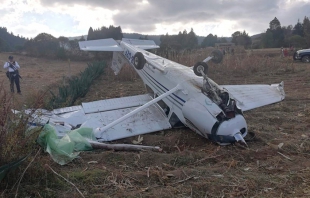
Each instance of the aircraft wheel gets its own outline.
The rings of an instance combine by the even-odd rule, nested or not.
[[[202,76],[203,75],[199,72],[202,71],[203,71],[204,74],[207,74],[208,70],[208,65],[204,62],[198,62],[194,65],[193,69],[194,73],[198,76]]]
[[[139,70],[143,69],[144,65],[145,65],[146,61],[142,53],[141,52],[137,52],[134,56],[134,65],[137,70]]]
[[[215,50],[211,53],[211,57],[212,56],[214,57],[211,59],[214,63],[218,64],[219,63],[223,60],[223,53],[219,50]]]
[[[310,56],[308,55],[306,55],[302,57],[302,62],[307,63],[309,63],[310,61]]]

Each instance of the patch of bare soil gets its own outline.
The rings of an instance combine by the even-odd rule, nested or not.
[[[116,98],[141,94],[145,94],[145,88],[141,79],[129,65],[125,65],[127,66],[123,67],[121,73],[115,76],[112,70],[108,66],[105,70],[104,74],[97,78],[93,84],[90,88],[89,93],[83,98],[78,99],[75,104],[79,104],[82,102],[88,102],[96,100],[102,100],[112,98]],[[110,63],[107,64],[110,65]]]
[[[209,69],[209,76],[220,84],[268,84],[284,82],[285,86],[286,99],[282,102],[245,112],[245,116],[248,123],[249,131],[256,133],[256,138],[248,143],[250,149],[243,149],[234,145],[220,146],[203,138],[186,128],[163,131],[151,134],[143,135],[143,145],[162,146],[163,153],[149,152],[119,152],[98,150],[81,153],[80,158],[65,166],[54,164],[47,154],[42,154],[35,166],[42,167],[47,163],[56,171],[76,185],[85,197],[310,197],[310,137],[309,133],[310,119],[310,65],[297,62],[292,62],[290,57],[286,58],[258,56],[251,54],[242,54],[240,55],[226,55],[224,62],[219,65],[211,65]],[[141,94],[145,93],[142,82],[129,68],[125,68],[120,75],[124,77],[115,77],[108,69],[106,74],[97,79],[86,97],[76,103],[95,100]],[[37,175],[40,179],[33,178],[28,174],[29,180],[21,183],[20,195],[44,197],[80,197],[80,195],[72,185],[55,175],[49,170],[44,170],[43,175]],[[131,137],[117,142],[129,143],[138,137]],[[36,84],[38,85],[46,81],[41,78],[36,78]]]

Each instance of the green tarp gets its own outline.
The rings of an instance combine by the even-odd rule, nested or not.
[[[85,151],[93,149],[88,140],[96,140],[96,139],[91,128],[79,128],[68,132],[65,136],[60,139],[57,136],[56,130],[51,124],[46,124],[43,129],[38,138],[38,143],[44,148],[46,152],[48,152],[54,161],[61,165],[67,164],[79,155],[79,151]]]
[[[68,132],[63,138],[59,139],[55,129],[52,125],[46,124],[43,129],[38,138],[37,142],[43,147],[45,151],[49,153],[53,160],[59,164],[62,165],[66,164],[70,162],[79,155],[79,151],[85,151],[93,149],[88,140],[96,140],[91,128],[81,128]],[[28,155],[20,159],[0,167],[0,182],[4,178],[9,171],[19,166],[29,155]]]

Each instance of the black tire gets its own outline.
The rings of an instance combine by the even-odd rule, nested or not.
[[[204,73],[205,74],[209,73],[208,72],[208,65],[204,62],[198,62],[194,65],[193,69],[194,73],[198,76],[202,76],[202,74],[200,72],[201,68],[202,70]]]
[[[303,61],[301,62],[308,63],[310,62],[310,55],[306,55],[304,56],[303,56],[301,60]]]
[[[133,65],[134,63],[134,67],[138,70],[139,70],[143,69],[144,65],[145,65],[146,61],[143,54],[141,52],[137,52],[134,56],[133,61],[134,59]]]
[[[223,60],[223,53],[219,50],[215,50],[211,53],[211,57],[212,56],[214,57],[211,59],[214,63],[218,64],[219,63]]]
[[[297,52],[294,52],[293,56],[293,60],[298,60],[296,58]]]

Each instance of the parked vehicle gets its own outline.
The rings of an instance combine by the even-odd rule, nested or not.
[[[310,49],[301,49],[303,50],[299,50],[294,53],[293,58],[295,60],[301,60],[303,62],[309,63],[310,61]]]

